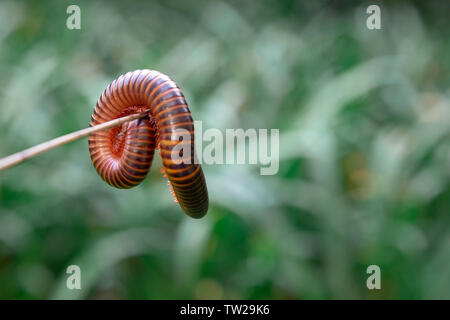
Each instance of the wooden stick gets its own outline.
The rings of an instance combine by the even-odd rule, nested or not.
[[[6,157],[0,159],[0,171],[4,170],[11,167],[19,164],[26,160],[34,157],[42,153],[57,147],[79,139],[96,132],[118,126],[125,122],[137,119],[142,118],[148,115],[148,109],[147,111],[123,117],[95,126],[83,129],[67,134],[32,147]]]

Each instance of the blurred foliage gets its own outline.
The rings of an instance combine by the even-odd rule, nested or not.
[[[170,75],[184,91],[195,119],[204,121],[204,128],[280,128],[280,172],[274,176],[259,176],[259,166],[204,165],[212,205],[206,218],[197,221],[186,217],[172,200],[165,180],[158,171],[162,164],[156,156],[150,175],[141,186],[125,191],[111,188],[100,179],[91,164],[86,139],[63,146],[0,174],[0,298],[34,299],[39,298],[139,299],[210,298],[265,299],[450,298],[450,90],[450,51],[449,4],[443,1],[381,3],[382,30],[366,29],[366,7],[374,2],[310,1],[193,1],[99,2],[75,1],[81,8],[82,30],[66,29],[66,9],[74,1],[0,1],[0,155],[6,155],[46,140],[87,126],[96,100],[109,82],[129,70],[152,68]],[[374,263],[382,267],[382,290],[369,291],[366,287],[366,267]],[[67,290],[65,269],[72,263],[81,266],[82,290]]]

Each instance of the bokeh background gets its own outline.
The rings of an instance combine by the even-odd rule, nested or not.
[[[184,91],[195,120],[203,120],[203,128],[280,128],[280,170],[276,176],[260,176],[258,165],[204,165],[212,205],[206,219],[190,220],[172,201],[157,155],[150,174],[142,185],[127,191],[113,189],[101,180],[90,162],[86,138],[56,149],[0,174],[0,299],[222,299],[419,299],[450,298],[450,73],[450,40],[449,6],[447,1],[348,2],[336,1],[191,1],[100,1],[0,1],[0,157],[66,133],[87,127],[96,100],[107,85],[120,74],[137,69],[152,68],[170,75]],[[383,289],[371,291],[366,288],[366,268],[373,263],[381,267]],[[81,267],[82,291],[66,289],[66,268],[73,263]],[[381,5],[382,30],[366,29],[366,7],[371,4]],[[72,3],[81,7],[81,30],[66,29],[66,8]]]

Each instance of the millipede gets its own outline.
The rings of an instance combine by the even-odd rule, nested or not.
[[[192,116],[185,98],[177,84],[166,75],[157,71],[145,69],[129,72],[119,77],[107,86],[97,102],[91,118],[90,127],[99,125],[108,121],[136,113],[148,111],[148,117],[133,120],[108,130],[96,132],[89,136],[89,150],[93,165],[102,179],[110,185],[117,188],[126,189],[139,185],[145,178],[150,170],[155,150],[158,149],[162,160],[161,172],[167,177],[175,200],[186,214],[194,218],[201,218],[207,213],[209,204],[207,187],[204,175],[200,164],[195,162],[194,137],[194,128]],[[175,146],[180,143],[179,129],[184,130],[189,133],[190,137],[187,142],[191,152],[182,162],[174,161],[181,153]]]

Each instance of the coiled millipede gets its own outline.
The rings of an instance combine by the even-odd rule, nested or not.
[[[89,150],[93,164],[101,178],[112,186],[118,188],[131,188],[141,183],[150,170],[155,148],[159,148],[163,166],[162,170],[166,175],[172,188],[176,200],[186,214],[194,218],[199,218],[205,215],[209,205],[207,188],[203,172],[200,165],[195,163],[194,138],[194,126],[190,111],[184,96],[178,86],[167,76],[157,71],[151,70],[136,70],[120,76],[107,87],[98,100],[91,118],[90,127],[95,126],[120,117],[149,110],[149,118],[138,119],[125,123],[118,127],[94,133],[89,136]],[[174,147],[180,143],[190,143],[190,157],[181,163],[173,160],[180,156],[180,150]],[[190,139],[180,142],[180,137],[178,133],[180,129],[186,130],[190,135]]]

